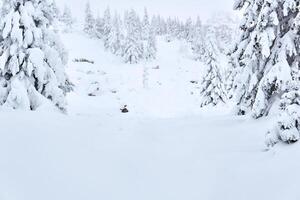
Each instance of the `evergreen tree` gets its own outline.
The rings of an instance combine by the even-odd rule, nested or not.
[[[152,60],[156,58],[157,49],[156,42],[156,38],[155,34],[153,30],[149,29],[148,37],[146,41],[144,41],[143,56],[144,59],[148,60]]]
[[[147,40],[149,37],[150,29],[150,25],[148,13],[147,9],[145,7],[144,11],[144,15],[142,25],[142,38],[143,40]]]
[[[103,32],[103,37],[104,45],[106,49],[110,49],[110,39],[113,35],[115,33],[112,33],[112,22],[110,10],[111,9],[107,8],[104,13],[104,19],[103,17],[104,21]]]
[[[236,90],[238,85],[237,82],[238,84],[236,77],[237,77],[239,72],[239,68],[235,67],[239,65],[239,63],[235,63],[238,61],[232,56],[232,52],[230,52],[229,55],[229,60],[228,64],[229,66],[227,70],[226,71],[226,84],[225,86],[227,93],[229,99],[233,99],[235,95]],[[234,52],[236,51],[235,49]]]
[[[243,32],[241,39],[238,44],[239,44],[232,56],[236,59],[233,63],[238,63],[238,66],[233,66],[234,70],[238,70],[237,80],[234,87],[236,90],[236,100],[238,107],[238,114],[245,114],[250,111],[253,112],[254,117],[260,117],[268,113],[268,109],[272,101],[272,98],[281,92],[283,88],[281,87],[286,84],[286,80],[281,80],[283,77],[278,74],[280,68],[289,68],[289,65],[281,65],[283,60],[278,59],[279,53],[283,49],[280,43],[283,42],[281,34],[286,35],[290,25],[285,25],[285,20],[288,20],[287,16],[282,15],[283,10],[280,7],[283,3],[278,4],[277,1],[254,0],[252,1],[238,0],[235,5],[235,9],[241,9],[247,5],[247,8],[244,15],[244,19],[241,28]],[[271,72],[276,76],[269,77]]]
[[[280,141],[282,141],[286,143],[293,143],[299,140],[300,138],[300,111],[299,113],[300,107],[300,94],[299,85],[292,88],[282,96],[280,104],[280,113],[276,122],[275,126],[267,133],[266,140],[266,144],[269,148],[273,146]]]
[[[61,17],[60,21],[64,23],[65,27],[65,31],[69,32],[69,31],[73,29],[74,20],[72,16],[72,13],[69,7],[65,6],[64,9],[64,11]]]
[[[186,41],[191,42],[192,42],[195,36],[195,25],[194,27],[193,22],[191,18],[188,18],[184,26],[184,31],[183,35],[184,33],[183,37]]]
[[[199,17],[198,16],[195,26],[195,34],[192,43],[192,49],[196,60],[204,61],[205,49],[205,44],[204,46],[205,40],[205,36],[203,32],[203,28],[202,23]]]
[[[96,19],[95,26],[95,33],[97,38],[102,39],[104,35],[104,19],[102,18],[98,15]]]
[[[88,35],[93,36],[94,36],[95,32],[95,20],[91,9],[90,4],[88,1],[86,5],[85,15],[85,19],[84,30]]]
[[[109,38],[108,44],[109,42],[109,47],[112,53],[118,55],[122,55],[122,51],[121,47],[122,41],[121,43],[122,37],[120,28],[121,24],[121,20],[120,18],[116,13],[113,20],[113,22],[112,27],[108,38]]]
[[[208,40],[206,43],[207,49],[205,53],[206,66],[204,75],[202,79],[201,86],[200,95],[201,93],[201,107],[209,105],[216,105],[222,102],[225,103],[227,98],[225,90],[222,76],[220,70],[219,64],[216,57],[215,52],[215,48],[213,44]]]
[[[222,12],[218,12],[218,13],[213,15],[208,21],[209,27],[210,25],[213,30],[215,35],[214,36],[215,39],[217,44],[218,50],[224,54],[228,54],[230,49],[232,48],[232,43],[235,42],[235,37],[237,36],[238,24],[237,20],[235,19],[231,13]]]
[[[57,36],[51,28],[52,22],[54,18],[53,1],[23,0],[4,0],[1,12],[2,16],[0,24],[0,34],[3,38],[2,45],[3,52],[0,59],[3,64],[0,76],[0,105],[15,109],[22,109],[35,110],[47,99],[63,111],[66,107],[65,94],[69,88],[64,67],[68,61],[64,49]]]
[[[140,30],[139,23],[138,19],[134,10],[132,10],[128,13],[127,24],[127,32],[125,41],[124,46],[124,51],[123,56],[124,58],[126,63],[134,64],[139,62],[139,61],[142,57],[143,52],[142,51],[142,46]]]
[[[234,85],[239,114],[245,114],[251,110],[255,118],[268,115],[275,102],[281,97],[281,112],[274,129],[267,134],[267,144],[272,145],[280,140],[289,143],[299,140],[299,120],[300,112],[298,107],[299,103],[299,62],[300,48],[299,44],[300,38],[300,25],[299,2],[295,0],[286,1],[284,0],[271,1],[267,0],[256,0],[254,1],[238,0],[234,6],[238,9],[242,9],[246,6],[243,23],[241,27],[243,33],[241,39],[232,55],[234,73],[236,81]]]
[[[155,31],[156,36],[157,35],[161,35],[166,34],[167,29],[167,25],[163,18],[159,15],[155,16],[153,16],[151,23],[151,27],[154,27]]]

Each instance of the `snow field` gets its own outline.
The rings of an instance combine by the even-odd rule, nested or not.
[[[299,177],[298,173],[299,163],[293,156],[300,148],[296,145],[281,148],[282,144],[265,153],[264,134],[270,122],[266,119],[255,121],[247,118],[233,117],[225,110],[208,108],[205,112],[201,111],[198,104],[197,85],[189,81],[198,81],[201,74],[201,63],[192,61],[188,49],[183,42],[166,43],[160,40],[157,62],[135,65],[122,64],[122,60],[103,51],[102,43],[87,38],[80,33],[62,34],[63,41],[70,52],[68,74],[75,85],[75,90],[68,97],[68,115],[41,110],[34,112],[11,112],[3,110],[0,114],[1,127],[0,136],[0,199],[7,200],[64,200],[68,199],[79,200],[85,199],[126,200],[169,200],[199,200],[225,200],[282,199],[295,200],[300,197],[300,193],[297,189]],[[77,57],[93,60],[95,64],[73,62]],[[130,112],[124,115],[119,110],[124,104],[128,105]],[[87,91],[94,92],[95,85],[101,89],[90,97]]]

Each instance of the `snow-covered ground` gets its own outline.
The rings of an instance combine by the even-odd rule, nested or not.
[[[62,34],[62,39],[70,53],[68,73],[76,88],[68,97],[68,115],[41,110],[36,112],[17,112],[1,111],[0,116],[1,125],[0,134],[0,200],[147,200],[256,200],[265,199],[280,200],[284,199],[291,200],[300,198],[299,184],[300,176],[297,172],[300,166],[300,162],[295,158],[300,149],[300,145],[279,146],[269,151],[265,151],[264,134],[270,122],[266,119],[256,121],[246,118],[234,117],[224,109],[208,109],[204,112],[200,110],[196,83],[201,76],[202,64],[191,59],[192,55],[185,43],[179,41],[167,43],[160,39],[158,50],[158,59],[152,63],[133,65],[123,64],[122,60],[104,51],[101,42],[87,38],[81,33]],[[73,62],[82,58],[92,60],[94,64]],[[119,109],[128,104],[129,114],[122,114]]]

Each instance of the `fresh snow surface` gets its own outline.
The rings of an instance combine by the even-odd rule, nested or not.
[[[216,109],[208,108],[204,111],[199,108],[198,86],[190,81],[199,81],[203,65],[194,61],[187,45],[183,42],[177,41],[168,44],[159,38],[158,46],[158,58],[155,62],[132,65],[123,64],[122,60],[104,51],[102,43],[97,40],[89,39],[80,33],[62,34],[63,41],[70,52],[68,74],[75,85],[75,90],[68,95],[68,114],[63,114],[45,107],[36,112],[13,112],[4,110],[0,112],[1,129],[0,134],[0,200],[166,200],[258,200],[262,199],[283,200],[298,200],[300,196],[299,185],[300,175],[298,171],[300,163],[295,157],[300,150],[300,145],[283,146],[279,145],[269,151],[265,151],[264,135],[271,121],[265,119],[256,121],[246,118],[235,117],[230,114],[229,109]],[[94,64],[73,62],[81,58],[93,60]],[[119,109],[128,104],[129,114],[122,114]]]

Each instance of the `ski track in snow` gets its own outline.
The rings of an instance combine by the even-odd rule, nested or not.
[[[300,164],[294,157],[295,153],[300,151],[299,144],[286,147],[279,146],[267,152],[264,151],[264,134],[270,122],[266,119],[255,121],[246,118],[232,117],[227,111],[207,109],[211,113],[207,114],[199,109],[196,85],[190,83],[190,81],[198,81],[201,74],[201,63],[193,61],[186,45],[180,41],[169,43],[159,42],[159,53],[156,62],[133,65],[123,64],[122,60],[104,51],[101,42],[87,38],[80,33],[62,34],[63,40],[70,52],[70,59],[68,73],[75,86],[75,91],[68,95],[69,106],[67,115],[42,110],[37,112],[1,112],[0,119],[2,123],[0,134],[0,200],[96,200],[100,199],[111,200],[221,200],[285,199],[299,199],[300,193],[297,189],[300,174],[296,172]],[[84,58],[94,60],[96,64],[76,63],[72,61],[77,58]],[[101,88],[96,96],[88,96],[88,92],[96,87]],[[120,109],[125,104],[129,106],[129,114],[121,114]]]

